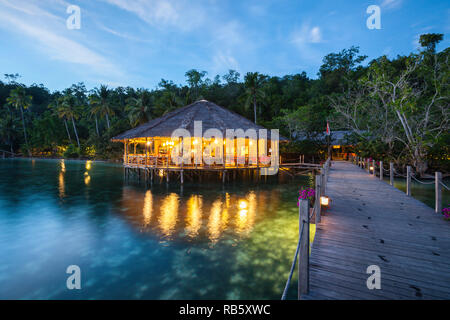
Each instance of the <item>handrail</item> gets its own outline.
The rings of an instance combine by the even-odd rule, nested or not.
[[[434,181],[425,181],[421,180],[416,177],[417,173],[414,173],[411,166],[407,166],[407,171],[406,175],[399,173],[394,167],[394,163],[390,161],[390,183],[393,187],[394,183],[394,177],[399,177],[406,178],[406,192],[408,196],[411,196],[411,179],[412,179],[421,184],[426,185],[430,185],[435,184],[435,213],[442,213],[442,188],[443,186],[446,190],[450,190],[450,188],[442,182],[443,176],[441,172],[435,172],[434,177]],[[352,158],[352,162],[362,168],[366,166],[367,159],[357,156]],[[382,171],[388,171],[381,166],[383,165],[379,165],[380,181],[383,177]],[[376,175],[375,164],[372,173],[374,176]],[[380,164],[382,163],[380,160]],[[370,167],[369,172],[370,174]]]
[[[11,155],[15,155],[13,156],[18,155],[16,153],[4,150],[1,150],[0,148],[0,153],[6,153]]]
[[[326,185],[328,177],[329,169],[331,160],[329,157],[322,167],[323,171],[322,175],[317,175],[316,178],[323,176],[323,185],[315,183],[317,187],[315,191],[315,198],[311,214],[309,211],[307,214],[307,221],[303,220],[301,225],[301,229],[299,226],[299,237],[296,250],[294,256],[291,266],[289,275],[282,295],[281,300],[286,300],[287,292],[289,288],[290,284],[300,251],[302,243],[303,238],[305,223],[309,229],[311,219],[316,215],[316,222],[317,224],[320,220],[320,208],[317,207],[320,206],[320,197],[325,194]],[[300,269],[298,278],[299,284],[299,297],[300,295],[300,284],[304,288],[308,288],[310,283],[300,283]],[[306,257],[309,255],[310,248],[309,239],[305,239],[307,242],[307,247],[308,253]],[[302,212],[301,205],[299,205],[300,214],[299,215],[299,219],[302,219]],[[307,270],[309,270],[309,260],[307,260]],[[307,207],[309,210],[309,202]],[[307,279],[306,281],[309,281],[309,277]],[[317,212],[316,208],[319,209]],[[299,264],[301,263],[299,260]]]
[[[299,238],[296,250],[293,261],[291,267],[289,276],[286,283],[285,288],[282,295],[281,300],[286,300],[286,297],[288,289],[290,285],[290,282],[292,278],[295,266],[297,261],[297,257],[299,252],[300,247],[303,234],[304,224],[305,226],[305,221],[303,221],[301,230],[300,231]]]

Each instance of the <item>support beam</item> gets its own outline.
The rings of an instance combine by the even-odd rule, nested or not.
[[[316,188],[315,212],[315,223],[317,224],[321,222],[321,209],[320,198],[322,194],[321,193],[321,184],[322,176],[319,174],[315,176],[316,178]]]
[[[436,213],[442,213],[442,184],[441,186],[442,178],[442,173],[440,172],[436,172],[435,175],[435,209]]]
[[[380,166],[379,170],[380,176],[380,180],[383,181],[383,169],[384,171],[383,166],[383,161],[380,161]]]
[[[406,184],[407,182],[406,190],[406,194],[409,196],[411,196],[411,166],[407,166],[407,173]]]
[[[390,162],[390,185],[393,186],[394,186],[394,163],[392,162]]]
[[[309,200],[299,200],[299,226],[300,246],[299,250],[298,273],[298,299],[300,300],[302,295],[308,294],[309,290],[309,225]]]

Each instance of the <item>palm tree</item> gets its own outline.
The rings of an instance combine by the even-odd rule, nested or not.
[[[105,116],[108,130],[110,129],[110,121],[109,116],[113,116],[115,114],[111,104],[111,92],[106,85],[101,85],[100,88],[95,88],[93,93],[90,97],[90,102],[92,106],[91,112],[95,114],[99,114],[101,116]]]
[[[142,89],[137,90],[137,97],[130,97],[127,101],[126,111],[128,115],[131,125],[134,126],[138,124],[142,124],[149,121],[151,118],[151,112],[153,107],[153,103],[151,94],[148,90]]]
[[[98,119],[97,114],[99,111],[95,104],[96,99],[96,95],[92,94],[91,94],[88,99],[89,103],[89,111],[91,116],[94,116],[96,129],[97,136],[100,136],[98,123]]]
[[[22,123],[25,141],[26,146],[27,148],[28,154],[31,158],[31,152],[28,143],[28,139],[26,130],[26,126],[24,116],[24,110],[28,109],[31,105],[32,100],[32,96],[26,94],[25,87],[19,86],[12,90],[11,90],[10,94],[7,100],[8,105],[12,106],[20,110],[22,119]]]
[[[71,120],[72,122],[74,132],[76,137],[78,148],[80,148],[80,144],[77,130],[75,122],[75,120],[79,118],[79,114],[77,110],[76,98],[75,98],[72,94],[69,89],[65,94],[62,99],[62,102],[59,109],[59,113],[60,117],[64,117]]]
[[[14,154],[13,145],[13,137],[15,136],[16,130],[16,126],[14,118],[10,115],[7,115],[1,118],[0,119],[0,139],[10,146],[10,152]]]
[[[67,122],[67,117],[62,106],[62,105],[64,101],[64,97],[59,95],[59,93],[56,94],[58,95],[54,98],[53,102],[50,103],[49,108],[53,110],[54,114],[56,115],[63,120],[67,134],[69,139],[69,143],[72,144],[72,141],[70,133]]]
[[[257,125],[257,100],[265,98],[265,93],[261,88],[266,76],[262,75],[257,72],[248,72],[244,78],[244,84],[246,89],[245,94],[247,97],[245,107],[247,110],[251,103],[253,103],[254,115],[254,121]]]

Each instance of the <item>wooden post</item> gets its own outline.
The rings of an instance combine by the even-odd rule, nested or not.
[[[373,166],[372,175],[375,176],[376,176],[376,169],[375,171],[376,165],[376,161],[374,160],[372,160],[372,168]]]
[[[309,290],[309,225],[309,200],[299,200],[299,231],[301,239],[299,251],[298,272],[298,299],[300,300],[302,294],[308,294]]]
[[[367,168],[369,175],[370,173],[370,161],[368,158],[366,161],[366,170]]]
[[[226,175],[226,171],[224,170],[222,174],[222,181],[224,185],[225,183]]]
[[[409,196],[411,196],[411,166],[407,166],[407,173],[406,184],[407,182],[406,190],[406,194]]]
[[[182,185],[184,182],[183,171],[182,169],[180,172],[180,179]]]
[[[384,171],[383,166],[383,161],[380,161],[380,170],[379,168],[380,176],[380,180],[383,181],[383,169]]]
[[[442,179],[442,173],[440,172],[435,172],[435,209],[436,213],[442,213],[442,187],[441,183]]]
[[[394,186],[394,163],[392,162],[390,162],[390,185]]]
[[[316,226],[321,220],[321,209],[320,198],[322,194],[321,193],[321,182],[322,178],[320,174],[318,175],[316,175],[316,187],[315,214],[315,220]]]
[[[128,144],[127,140],[125,140],[124,149],[124,160],[125,164],[128,164]]]
[[[326,183],[325,174],[323,173],[321,173],[321,194],[324,195],[325,195],[326,191]]]
[[[148,165],[148,155],[149,157],[148,150],[148,138],[146,138],[145,147],[146,155],[145,164],[147,168]]]

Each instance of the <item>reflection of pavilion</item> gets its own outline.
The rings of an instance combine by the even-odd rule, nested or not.
[[[183,183],[183,172],[188,173],[192,178],[196,174],[207,171],[219,172],[225,181],[226,171],[233,172],[233,178],[239,172],[245,171],[256,172],[261,168],[267,168],[274,165],[274,160],[278,161],[279,141],[288,141],[282,137],[273,137],[270,131],[231,111],[205,100],[201,100],[167,114],[161,117],[116,136],[111,141],[124,142],[124,164],[126,171],[136,171],[139,175],[143,173],[152,180],[154,175],[164,175],[168,180],[170,172],[178,174]],[[184,130],[190,137],[182,137],[172,138],[172,134],[177,130]],[[242,135],[237,134],[231,137],[227,137],[227,130],[242,130]],[[197,126],[201,121],[201,129]]]
[[[186,199],[181,199],[176,192],[164,195],[154,194],[149,190],[143,193],[130,187],[124,187],[121,206],[125,209],[126,218],[139,225],[142,231],[147,230],[153,230],[162,237],[167,238],[180,237],[193,240],[206,238],[211,242],[217,242],[222,236],[224,232],[230,232],[238,235],[245,236],[254,228],[257,212],[257,196],[253,191],[244,196],[239,196],[227,194],[218,196],[213,199],[206,199],[200,195],[192,195]],[[264,194],[258,193],[258,202],[265,203],[268,199],[262,199],[270,195],[270,193]]]

